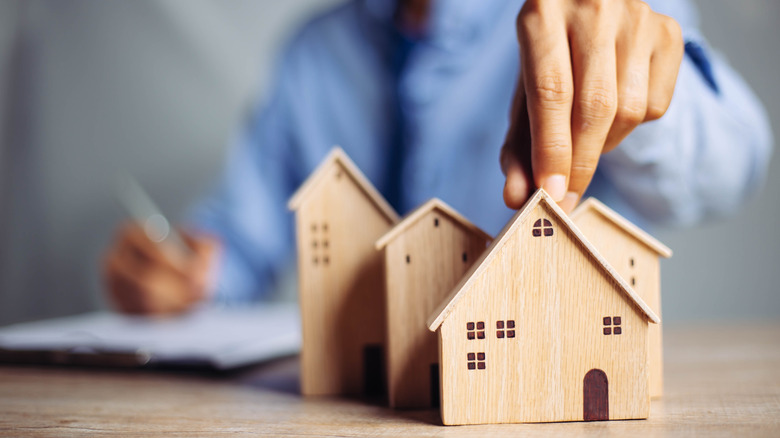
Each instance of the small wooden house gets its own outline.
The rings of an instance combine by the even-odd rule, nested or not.
[[[383,257],[374,245],[377,239],[387,232],[399,219],[396,213],[344,152],[336,146],[291,198],[288,207],[296,212],[296,226],[299,278],[299,297],[302,325],[301,374],[301,390],[304,395],[321,395],[379,393],[384,392],[384,363],[385,317],[384,294],[385,282]]]
[[[629,284],[657,315],[661,316],[660,271],[660,257],[669,258],[673,252],[666,246],[596,199],[590,197],[574,210],[570,216],[573,221],[600,253]],[[658,324],[650,327],[649,337],[650,391],[651,398],[662,397],[663,390],[662,325]]]
[[[385,252],[387,307],[388,396],[390,405],[397,408],[427,408],[439,405],[439,377],[437,336],[426,329],[426,322],[431,313],[447,295],[467,270],[486,248],[492,238],[439,199],[432,199],[415,210],[378,240],[376,248]]]
[[[464,424],[569,421],[647,418],[650,409],[648,357],[649,323],[659,323],[658,317],[598,252],[554,201],[540,189],[514,217],[433,314],[428,329],[439,332],[442,421],[447,425]]]

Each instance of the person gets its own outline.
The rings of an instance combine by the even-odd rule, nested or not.
[[[333,146],[340,144],[401,214],[434,196],[442,198],[488,232],[497,233],[536,186],[545,188],[567,212],[585,195],[594,195],[639,224],[690,225],[731,212],[757,190],[765,176],[772,141],[765,113],[753,93],[721,57],[711,51],[698,30],[696,11],[687,0],[528,0],[524,2],[509,0],[360,0],[347,3],[309,22],[288,45],[278,66],[269,99],[260,103],[236,140],[218,189],[195,210],[193,222],[197,231],[187,234],[195,256],[184,256],[165,246],[153,245],[136,225],[122,227],[108,252],[104,270],[109,292],[121,311],[141,313],[178,313],[209,297],[236,304],[266,296],[283,266],[290,262],[294,240],[291,214],[286,211],[286,200]],[[219,276],[219,292],[215,292],[209,272]]]

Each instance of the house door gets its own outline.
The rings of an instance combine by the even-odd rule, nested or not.
[[[592,369],[584,376],[584,421],[592,421],[609,420],[608,389],[608,382],[606,374],[601,369]]]
[[[385,384],[384,381],[384,362],[382,346],[371,344],[365,346],[363,352],[364,390],[364,394],[368,396],[375,396],[384,395]]]

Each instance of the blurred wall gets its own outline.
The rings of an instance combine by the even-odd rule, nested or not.
[[[99,258],[116,224],[126,216],[112,199],[113,176],[118,169],[127,169],[141,179],[166,213],[177,219],[218,174],[229,138],[242,119],[250,102],[261,96],[279,45],[305,17],[342,0],[298,0],[291,2],[248,0],[24,1],[0,1],[0,262],[0,324],[104,307],[98,275]],[[663,263],[664,317],[668,323],[712,319],[777,319],[780,315],[780,268],[780,233],[774,227],[780,213],[778,159],[776,154],[767,189],[734,218],[691,230],[657,230],[657,234],[676,251],[674,258]],[[780,97],[777,86],[780,4],[775,0],[748,0],[741,2],[700,0],[705,33],[716,48],[722,49],[762,97],[771,114],[776,133],[780,122]]]

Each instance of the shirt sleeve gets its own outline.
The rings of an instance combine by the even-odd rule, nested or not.
[[[293,244],[292,216],[287,207],[287,201],[299,183],[299,171],[293,163],[294,146],[289,105],[289,96],[293,73],[288,59],[283,58],[271,88],[271,99],[264,100],[253,112],[232,144],[222,176],[214,192],[194,209],[191,220],[197,228],[216,235],[223,244],[216,275],[218,279],[215,300],[226,304],[262,299],[272,290],[277,276],[290,261]]]
[[[630,134],[619,147],[602,157],[599,169],[628,205],[650,222],[668,225],[688,225],[735,211],[744,202],[759,189],[766,175],[772,148],[772,135],[764,108],[745,82],[723,57],[711,50],[696,27],[695,12],[687,2],[649,2],[654,10],[673,16],[681,25],[687,48],[679,72],[674,96],[667,112],[661,119],[641,125]]]

